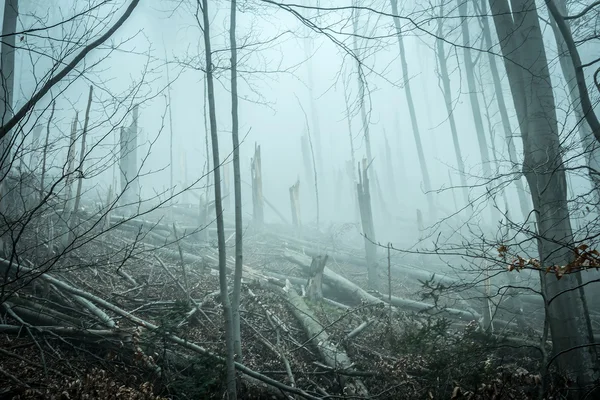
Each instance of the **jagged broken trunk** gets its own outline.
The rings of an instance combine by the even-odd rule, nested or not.
[[[297,182],[289,188],[290,201],[291,207],[292,220],[294,227],[299,228],[301,225],[300,204],[299,197],[299,188],[300,182],[298,179]]]
[[[264,222],[264,209],[263,200],[262,181],[261,158],[261,154],[260,145],[256,144],[254,157],[251,160],[252,195],[253,203],[253,219],[256,226],[259,227],[263,226]]]
[[[371,198],[370,193],[366,159],[363,159],[363,164],[361,169],[360,163],[358,173],[359,177],[359,181],[357,185],[357,195],[363,232],[368,270],[368,284],[371,289],[379,290],[379,281],[377,269],[377,251],[371,204]]]
[[[323,256],[319,256],[313,257],[308,273],[309,275],[306,291],[307,293],[307,298],[312,301],[320,302],[323,297],[322,285],[323,281],[323,273],[328,257],[327,255]]]
[[[122,127],[120,134],[120,156],[121,184],[121,189],[122,193],[120,201],[120,206],[127,212],[132,212],[136,208],[135,206],[139,199],[140,191],[138,178],[137,151],[138,106],[136,104],[133,109],[133,119],[132,123],[128,128]]]

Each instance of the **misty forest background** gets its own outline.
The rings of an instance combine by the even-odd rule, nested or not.
[[[600,124],[596,113],[600,90],[599,1],[453,0],[402,2],[395,0],[218,0],[139,1],[7,0],[3,4],[0,79],[0,398],[31,399],[107,398],[154,399],[221,398],[592,399],[599,394],[600,365],[596,347],[600,340],[600,251]]]

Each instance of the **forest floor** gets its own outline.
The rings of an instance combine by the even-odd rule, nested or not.
[[[0,398],[29,399],[194,399],[223,398],[225,370],[220,358],[224,352],[224,334],[214,242],[207,246],[197,245],[197,237],[183,232],[177,243],[169,242],[170,233],[164,227],[161,234],[150,234],[142,229],[114,229],[58,258],[36,266],[45,259],[38,248],[21,257],[22,272],[12,281],[6,271],[0,326]],[[476,321],[453,321],[436,315],[411,313],[379,303],[352,302],[342,296],[333,300],[318,302],[305,301],[330,341],[351,359],[351,365],[340,369],[326,364],[321,355],[318,340],[308,336],[305,325],[293,314],[293,307],[281,288],[286,277],[306,280],[301,268],[281,255],[288,243],[273,233],[244,233],[244,262],[250,274],[245,274],[241,302],[241,322],[243,353],[238,361],[253,373],[240,373],[240,398],[360,398],[349,382],[359,382],[375,399],[510,399],[541,398],[540,346],[518,345],[480,330]],[[366,270],[354,265],[333,260],[326,266],[362,288],[366,287]],[[392,279],[393,295],[419,302],[419,286],[399,278]],[[560,398],[557,380],[545,379],[545,398]],[[229,269],[233,263],[234,243],[228,231]],[[264,383],[265,377],[285,384],[280,390]],[[301,391],[292,394],[287,388],[296,388]],[[162,235],[167,239],[160,245]]]

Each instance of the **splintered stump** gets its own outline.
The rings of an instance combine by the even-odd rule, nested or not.
[[[323,278],[323,274],[324,270],[328,257],[327,255],[323,256],[312,257],[312,262],[308,271],[309,276],[307,286],[307,298],[312,301],[321,301],[323,297],[322,288]]]
[[[302,326],[311,343],[316,346],[319,354],[326,365],[330,367],[335,371],[353,371],[352,363],[345,351],[332,342],[324,328],[319,322],[318,318],[297,293],[288,280],[284,289],[280,289],[280,293],[285,296],[290,305],[290,310]],[[363,382],[359,378],[339,375],[339,380],[345,394],[368,397],[368,391]]]
[[[256,225],[260,227],[264,225],[264,208],[263,203],[262,180],[261,157],[261,153],[260,146],[256,143],[254,156],[251,160],[252,195],[253,203],[253,220]]]
[[[292,220],[294,227],[298,228],[301,224],[300,210],[299,191],[299,187],[300,183],[298,178],[296,183],[289,188],[290,202],[291,206]]]
[[[379,290],[379,282],[377,269],[377,252],[375,234],[373,221],[369,183],[366,160],[363,158],[362,169],[359,162],[358,169],[359,181],[357,184],[357,195],[364,238],[367,266],[368,264],[368,284],[370,289]]]

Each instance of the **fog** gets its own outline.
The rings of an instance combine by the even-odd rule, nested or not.
[[[502,42],[502,19],[488,10],[501,2],[402,2],[394,14],[395,0],[297,1],[246,0],[237,3],[237,88],[239,107],[232,119],[231,2],[208,1],[212,66],[206,64],[202,1],[140,1],[121,25],[120,21],[132,1],[37,0],[18,3],[17,32],[3,31],[2,70],[15,85],[3,93],[3,127],[15,122],[4,134],[0,212],[14,245],[3,253],[6,262],[51,269],[72,257],[102,259],[91,246],[103,246],[123,256],[122,265],[152,248],[179,253],[187,299],[192,299],[184,264],[200,263],[225,274],[224,250],[234,263],[233,232],[244,232],[244,284],[269,277],[311,292],[313,267],[322,263],[327,301],[349,308],[347,293],[366,285],[370,291],[351,299],[364,302],[381,301],[404,311],[421,312],[441,292],[452,319],[467,312],[489,333],[499,321],[522,335],[548,338],[546,317],[555,335],[580,308],[587,314],[590,341],[597,328],[597,271],[579,275],[579,270],[596,268],[600,193],[596,167],[600,165],[595,124],[600,94],[597,84],[597,10],[566,19],[580,64],[559,43],[569,43],[546,4],[538,1],[529,36],[517,26],[518,12],[506,5],[512,31]],[[232,129],[235,114],[239,120],[242,228],[236,225]],[[213,77],[219,164],[213,162],[207,83]],[[554,268],[578,268],[550,283],[537,272]],[[540,301],[577,289],[582,295],[555,306]],[[220,174],[222,213],[215,195],[215,170]],[[563,3],[571,16],[586,6]],[[260,178],[252,163],[260,146]],[[291,187],[299,181],[299,202],[295,204]],[[299,277],[290,273],[290,264],[304,268]],[[591,109],[585,111],[584,96],[590,97]],[[567,344],[574,348],[585,345],[574,339]],[[94,42],[117,26],[100,44]],[[264,222],[256,215],[264,206]],[[575,78],[568,68],[584,73]],[[52,83],[62,70],[69,72]]]

